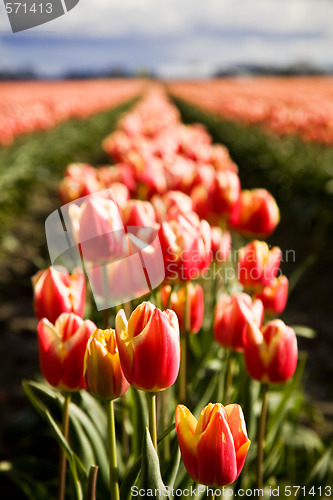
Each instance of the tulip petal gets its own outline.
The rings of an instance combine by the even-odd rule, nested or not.
[[[199,439],[197,448],[198,464],[198,482],[210,486],[224,486],[232,483],[237,478],[237,469],[235,448],[232,434],[228,425],[224,411],[217,411],[210,420],[205,430]]]
[[[238,404],[230,404],[225,407],[228,423],[231,433],[233,437],[236,454],[237,468],[237,477],[241,471],[243,467],[247,452],[251,442],[248,438],[247,434],[245,421],[242,409]]]
[[[45,378],[52,386],[57,387],[62,375],[62,367],[65,354],[61,338],[58,332],[52,324],[45,318],[38,323],[37,331],[38,333],[38,338],[39,358],[41,370]]]
[[[197,440],[194,435],[195,430],[197,423],[197,421],[188,408],[183,405],[178,405],[176,409],[175,420],[177,436],[181,452],[183,462],[188,472],[192,479],[197,480]]]

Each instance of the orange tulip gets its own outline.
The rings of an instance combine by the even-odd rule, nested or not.
[[[178,375],[180,360],[180,350],[179,327],[177,317],[174,311],[168,310],[162,312],[149,302],[142,302],[134,311],[127,322],[127,320],[123,309],[116,315],[116,335],[121,363],[125,376],[129,383],[139,389],[155,392],[166,389],[174,383]]]
[[[61,313],[68,312],[73,312],[83,318],[85,303],[85,279],[82,272],[74,272],[70,275],[65,268],[58,267],[59,271],[50,266],[47,270],[40,271],[33,276],[32,280],[34,291],[34,308],[37,319],[47,318],[50,322],[54,323]]]
[[[42,373],[49,384],[60,389],[70,391],[76,391],[85,388],[86,386],[83,374],[84,370],[84,359],[87,343],[90,336],[97,328],[95,324],[89,320],[85,321],[74,313],[64,313],[59,316],[54,325],[46,318],[40,320],[37,330],[38,334],[39,358]]]
[[[185,405],[178,405],[176,410],[175,419],[177,435],[182,457],[187,472],[194,481],[207,486],[221,487],[230,484],[236,480],[242,470],[250,444],[250,441],[247,436],[245,421],[241,407],[236,404],[230,404],[225,407],[219,403],[214,404],[210,403],[202,410],[198,422]]]
[[[85,378],[88,390],[93,394],[98,397],[109,400],[115,399],[124,394],[130,386],[124,375],[121,367],[118,349],[116,340],[115,331],[111,329],[107,330],[102,330],[98,329],[90,336],[87,346],[85,360]]]

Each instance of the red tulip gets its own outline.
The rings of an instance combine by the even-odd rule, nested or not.
[[[97,329],[91,336],[88,341],[85,359],[85,380],[87,385],[87,389],[93,394],[98,397],[109,400],[115,399],[124,394],[130,386],[125,378],[121,367],[118,349],[116,340],[115,331],[111,329],[107,330],[103,330]]]
[[[198,421],[184,405],[178,405],[176,410],[175,419],[177,436],[183,461],[187,472],[194,481],[207,486],[220,487],[230,484],[236,480],[242,470],[250,444],[250,441],[247,436],[245,421],[241,407],[237,404],[230,404],[225,407],[219,403],[214,404],[210,403],[202,411]]]
[[[159,231],[159,237],[162,249],[165,266],[165,276],[167,280],[174,280],[187,281],[195,278],[209,267],[211,256],[211,241],[209,224],[203,220],[201,222],[195,217],[190,221],[190,217],[178,216],[176,220],[166,221],[162,223]],[[191,224],[192,220],[196,225]]]
[[[122,212],[123,222],[125,226],[136,226],[157,227],[155,212],[153,205],[149,201],[133,200],[129,200]]]
[[[276,277],[279,271],[279,267],[281,259],[281,251],[279,247],[274,247],[270,250],[266,242],[255,240],[239,250],[238,263],[238,278],[241,284],[248,290],[254,290],[269,285],[272,279]]]
[[[191,198],[187,195],[179,191],[169,191],[162,196],[156,195],[152,196],[151,203],[153,204],[158,222],[161,222],[166,220],[175,219],[180,215],[186,216],[186,214],[192,213],[192,202]]]
[[[198,332],[202,325],[204,314],[204,298],[202,286],[189,283],[188,286],[188,292],[190,304],[190,333],[194,334]],[[170,308],[175,312],[178,318],[180,331],[181,334],[185,332],[185,293],[186,295],[185,286],[176,291],[171,292],[171,286],[167,285],[161,289],[162,305],[167,308],[168,302]],[[172,294],[170,299],[170,292]]]
[[[143,302],[134,311],[127,322],[127,320],[123,309],[116,315],[116,335],[121,363],[125,376],[129,383],[139,389],[155,392],[166,389],[174,383],[178,375],[180,362],[180,350],[179,327],[176,314],[172,310],[161,311],[149,302]]]
[[[89,320],[85,321],[74,313],[64,313],[59,316],[54,325],[46,318],[40,320],[37,330],[38,334],[39,357],[41,370],[45,378],[49,384],[62,390],[71,391],[75,391],[80,390],[86,387],[84,376],[84,359],[87,343],[90,336],[97,328],[95,324]]]
[[[216,305],[214,323],[213,327],[215,339],[221,345],[238,351],[242,351],[244,347],[245,336],[248,324],[251,320],[259,327],[261,327],[264,314],[264,308],[262,302],[258,299],[253,302],[250,296],[244,293],[229,296],[228,294],[223,294]]]
[[[270,235],[275,229],[280,219],[279,209],[273,196],[266,189],[255,189],[251,190],[245,190],[241,192],[240,205],[240,215],[239,220],[235,225],[235,229],[241,232],[249,235],[262,236],[262,237]]]
[[[270,283],[260,291],[255,294],[255,297],[261,300],[263,304],[266,313],[272,315],[278,315],[282,313],[286,307],[288,295],[289,282],[286,276],[283,275],[277,278],[273,278]]]
[[[291,327],[287,326],[280,320],[274,320],[269,322],[260,330],[253,322],[249,324],[245,338],[244,355],[247,370],[251,377],[264,383],[281,383],[286,381],[293,376],[297,365],[297,342],[295,332]]]
[[[74,272],[70,275],[65,268],[58,267],[57,271],[53,266],[43,271],[40,271],[33,276],[32,280],[34,291],[34,308],[37,319],[45,318],[54,323],[61,313],[68,312],[73,312],[82,318],[84,313],[86,288],[85,290],[85,279],[82,272]]]

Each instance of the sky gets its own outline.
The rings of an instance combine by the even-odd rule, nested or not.
[[[0,0],[0,69],[31,69],[48,76],[56,76],[65,72],[83,70],[99,71],[116,66],[130,70],[147,69],[167,78],[208,76],[217,70],[240,64],[287,65],[295,63],[304,63],[333,69],[333,0],[124,0],[80,0],[76,7],[65,15],[44,25],[18,33],[12,33],[3,2]]]

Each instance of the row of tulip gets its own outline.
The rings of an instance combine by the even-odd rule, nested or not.
[[[27,133],[51,128],[59,123],[72,118],[85,118],[93,114],[116,106],[136,96],[143,89],[143,83],[139,80],[98,80],[92,81],[72,82],[68,81],[36,82],[13,82],[9,83],[1,82],[0,87],[1,100],[0,107],[0,145],[10,145],[17,136]]]
[[[224,400],[206,405],[197,421],[188,407],[194,402],[189,374],[191,355],[191,339],[197,333],[209,347],[214,340],[228,352],[238,352],[244,359],[248,376],[262,383],[266,391],[260,421],[257,454],[258,487],[263,485],[263,444],[268,384],[285,382],[293,376],[297,363],[297,342],[294,330],[278,319],[269,319],[283,312],[287,302],[288,279],[280,273],[281,250],[276,247],[270,249],[264,241],[252,240],[237,251],[237,259],[233,259],[231,230],[247,237],[270,235],[279,221],[279,210],[272,196],[263,189],[242,192],[236,166],[222,145],[213,145],[207,132],[199,125],[185,126],[180,123],[178,112],[168,101],[160,88],[154,86],[143,100],[119,122],[118,129],[104,141],[103,147],[118,163],[97,168],[83,164],[69,165],[59,188],[61,200],[70,204],[68,212],[74,235],[86,268],[92,290],[110,296],[126,277],[103,274],[97,277],[87,269],[119,259],[125,246],[134,252],[128,227],[151,228],[157,233],[164,265],[164,279],[160,287],[147,294],[141,303],[139,293],[131,298],[138,303],[132,313],[125,294],[123,300],[127,313],[117,305],[113,330],[110,326],[111,314],[104,314],[104,330],[84,316],[87,287],[83,271],[49,268],[33,277],[35,313],[38,319],[38,338],[41,371],[48,383],[65,394],[64,423],[68,417],[70,393],[86,389],[99,399],[108,401],[110,478],[111,499],[119,499],[113,400],[124,396],[129,389],[146,391],[149,396],[149,430],[154,447],[155,479],[160,474],[157,454],[156,393],[164,392],[168,407],[174,407],[176,432],[184,465],[193,481],[216,488],[233,483],[242,471],[250,444],[242,409],[236,402],[229,404],[232,382],[232,354],[227,361]],[[214,266],[223,269],[232,268],[235,274],[231,280],[212,279],[215,289],[209,300],[205,275]],[[64,459],[59,474],[59,499],[64,498]],[[205,318],[208,324],[205,335],[202,325]],[[141,485],[147,486],[142,469]],[[178,387],[179,395],[175,397],[174,384]],[[158,251],[150,246],[152,255]]]
[[[207,82],[176,82],[169,85],[170,91],[178,97],[232,120],[237,120],[247,124],[259,124],[279,135],[292,134],[300,135],[304,140],[328,144],[333,144],[332,78],[328,77],[298,78],[271,78],[233,79],[214,80]]]

